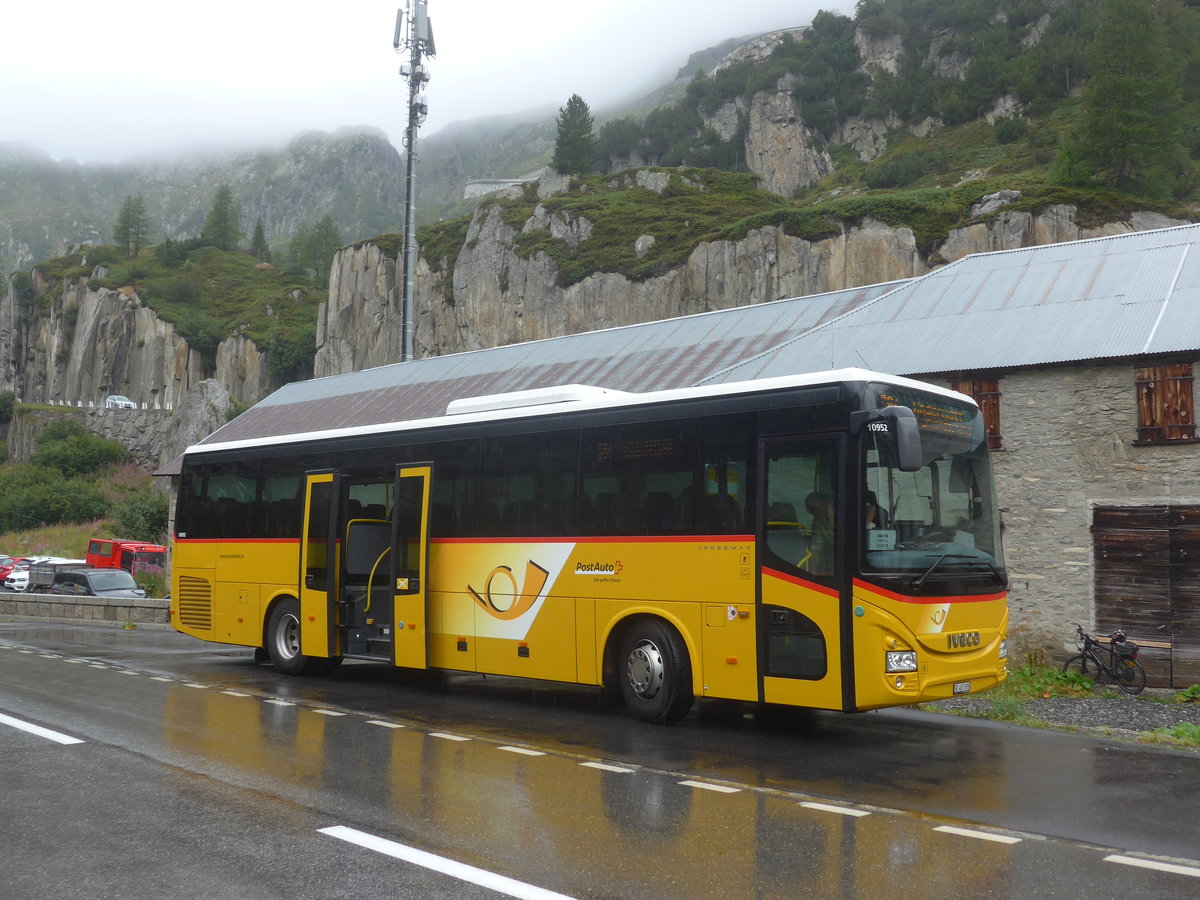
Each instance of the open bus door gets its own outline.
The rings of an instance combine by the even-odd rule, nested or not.
[[[304,525],[300,556],[298,644],[288,640],[290,653],[313,657],[337,656],[333,627],[337,620],[334,602],[336,597],[338,533],[336,514],[337,504],[333,503],[338,487],[338,478],[332,471],[306,475]]]
[[[397,467],[394,496],[391,585],[395,624],[395,665],[425,669],[427,663],[428,637],[428,555],[431,464],[417,464]]]

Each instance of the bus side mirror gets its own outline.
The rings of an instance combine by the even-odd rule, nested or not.
[[[855,433],[861,430],[880,435],[888,435],[894,443],[897,465],[901,471],[914,472],[921,469],[923,462],[920,433],[916,416],[910,408],[901,406],[890,406],[880,409],[863,411],[852,415],[852,428]]]
[[[898,468],[905,472],[914,472],[921,469],[923,463],[920,432],[916,416],[910,408],[901,406],[890,406],[880,410],[881,417],[892,425],[892,432],[896,445]]]

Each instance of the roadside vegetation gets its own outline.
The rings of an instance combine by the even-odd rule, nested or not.
[[[1200,684],[1175,692],[1155,691],[1134,696],[1123,695],[1114,687],[1107,685],[1096,686],[1091,679],[1075,674],[1068,674],[1048,662],[1043,651],[1026,651],[1022,664],[1009,667],[1009,675],[1005,683],[960,705],[931,704],[928,708],[963,716],[988,719],[1037,728],[1067,727],[1071,730],[1080,730],[1078,725],[1061,726],[1039,717],[1035,706],[1038,701],[1061,699],[1099,699],[1125,704],[1151,704],[1157,707],[1165,705],[1194,708],[1200,701]],[[1173,725],[1140,731],[1138,738],[1140,742],[1200,750],[1200,725],[1190,721],[1183,721]]]

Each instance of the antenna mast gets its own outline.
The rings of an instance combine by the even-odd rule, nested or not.
[[[403,142],[406,153],[406,180],[403,246],[402,324],[401,361],[407,361],[414,358],[415,311],[413,302],[415,282],[416,256],[414,187],[415,183],[414,169],[418,129],[427,116],[428,108],[423,90],[430,77],[422,58],[436,56],[432,28],[427,9],[427,0],[407,0],[407,24],[404,10],[397,9],[393,46],[396,52],[409,52],[409,63],[401,65],[400,74],[408,82],[408,117]]]

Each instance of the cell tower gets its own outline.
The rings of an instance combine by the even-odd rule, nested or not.
[[[413,303],[415,282],[416,255],[414,191],[415,179],[414,170],[418,129],[427,116],[428,110],[424,88],[431,77],[423,57],[435,57],[436,53],[431,23],[427,12],[427,0],[407,0],[407,30],[405,9],[397,9],[393,47],[398,53],[409,53],[409,62],[400,66],[400,74],[408,83],[408,119],[403,141],[406,152],[406,178],[403,253],[402,308],[403,327],[401,347],[401,361],[407,361],[414,358],[415,313]]]

